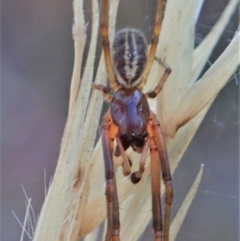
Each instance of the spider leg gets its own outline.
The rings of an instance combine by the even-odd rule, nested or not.
[[[146,96],[150,98],[155,98],[159,93],[162,89],[164,84],[171,72],[171,68],[164,62],[159,58],[155,57],[155,58],[165,69],[165,71],[159,82],[155,88],[153,89],[155,90],[146,93]]]
[[[112,100],[112,96],[110,92],[110,88],[106,86],[99,84],[94,84],[91,86],[95,89],[102,91],[103,93],[104,100],[107,102],[111,102]]]
[[[149,138],[147,138],[144,144],[144,145],[141,155],[139,170],[136,172],[132,173],[131,177],[131,181],[135,184],[139,182],[145,169],[145,166],[147,153],[149,146]]]
[[[152,205],[153,225],[154,234],[155,238],[154,241],[162,241],[162,228],[163,230],[162,223],[162,217],[161,196],[161,192],[160,177],[161,167],[159,158],[158,149],[154,139],[153,129],[151,123],[149,122],[148,126],[149,142],[151,161],[151,176],[152,196]]]
[[[113,154],[113,146],[114,138],[116,137],[118,130],[117,126],[113,123],[110,112],[108,112],[104,117],[102,128],[102,138],[103,150],[105,166],[106,189],[107,213],[107,232],[105,237],[105,241],[120,241],[119,234],[120,225],[119,216],[119,209],[117,193],[113,162],[112,156]]]
[[[159,39],[159,35],[161,30],[162,17],[163,13],[163,0],[158,0],[157,10],[155,22],[154,29],[152,37],[151,44],[148,56],[148,61],[143,74],[142,77],[142,81],[140,85],[141,90],[142,88],[145,84],[150,71],[153,63],[157,47]]]
[[[164,181],[165,187],[165,206],[164,227],[164,241],[168,241],[169,239],[169,228],[170,224],[171,206],[173,198],[173,190],[171,180],[171,176],[168,158],[167,151],[163,134],[161,129],[160,124],[155,115],[151,111],[150,121],[152,125],[152,128],[156,145],[158,150],[161,165],[162,173],[162,177]]]
[[[114,91],[114,92],[118,89],[118,85],[112,63],[111,58],[110,48],[108,32],[108,26],[109,18],[108,14],[109,4],[109,0],[103,0],[101,13],[101,25],[100,25],[102,40],[102,44],[104,52],[106,68],[109,81],[110,85]]]
[[[117,135],[116,139],[118,147],[118,149],[123,158],[123,174],[126,176],[130,175],[131,171],[131,168],[129,160],[124,149],[121,141],[119,136]]]

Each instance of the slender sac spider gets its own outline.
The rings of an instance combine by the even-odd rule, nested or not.
[[[154,241],[169,241],[169,229],[171,206],[173,195],[169,165],[167,152],[162,131],[159,122],[154,114],[149,108],[147,98],[154,98],[158,95],[171,71],[169,67],[159,59],[155,57],[161,26],[163,7],[163,0],[158,0],[155,24],[149,53],[148,50],[146,40],[141,32],[135,29],[124,29],[116,33],[113,43],[111,52],[109,43],[108,30],[108,16],[109,0],[103,0],[101,14],[101,22],[100,27],[102,38],[102,42],[105,58],[106,68],[111,89],[105,86],[94,84],[93,87],[103,92],[105,100],[110,103],[110,109],[104,117],[102,128],[102,140],[105,165],[106,190],[107,212],[107,230],[105,241],[120,241],[120,233],[119,210],[116,185],[113,162],[113,152],[115,156],[123,156],[123,171],[124,175],[131,175],[131,181],[135,184],[139,182],[143,173],[148,149],[150,149],[151,163],[152,205],[153,224],[154,234]],[[155,59],[165,68],[165,72],[154,90],[143,94],[142,89],[145,84],[154,59]],[[141,153],[140,166],[138,171],[131,173],[131,166],[125,152],[130,146],[135,151]],[[163,225],[162,220],[160,190],[160,172],[162,176],[165,186],[165,213]],[[115,152],[113,147],[114,139],[118,143]]]

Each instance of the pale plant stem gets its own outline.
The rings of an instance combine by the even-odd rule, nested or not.
[[[175,117],[178,124],[185,123],[193,118],[203,107],[213,99],[214,99],[219,92],[224,86],[228,80],[237,68],[240,62],[238,50],[239,50],[240,32],[234,37],[234,38],[226,49],[216,61],[203,76],[202,78],[191,86],[183,97],[181,101],[181,105],[179,105],[176,111]],[[209,86],[214,86],[214,88],[209,88]],[[225,60],[228,59],[228,61]]]
[[[82,59],[85,46],[86,42],[86,27],[84,18],[83,7],[83,0],[74,0],[73,2],[74,16],[74,22],[72,32],[73,30],[74,48],[74,65],[71,84],[70,91],[69,110],[69,114],[71,111],[74,103],[76,99],[78,89],[80,85],[81,68],[82,64]]]
[[[199,75],[203,69],[211,54],[213,50],[220,38],[226,26],[229,22],[231,17],[230,17],[236,9],[239,2],[239,0],[231,0],[228,4],[221,16],[208,34],[198,46],[194,51],[193,55],[192,74],[192,79],[191,77],[192,84],[196,81]]]
[[[86,92],[82,92],[77,94],[77,97],[75,103],[70,104],[71,108],[66,126],[62,143],[62,147],[55,175],[44,204],[38,223],[34,240],[76,240],[83,218],[82,212],[84,212],[89,190],[87,173],[89,162],[88,162],[93,146],[96,130],[93,125],[97,127],[99,117],[93,118],[89,118],[90,121],[85,123],[89,126],[87,128],[83,128],[85,114],[78,114],[81,107],[83,95],[89,94]],[[101,109],[97,112],[96,109],[96,105],[102,105],[102,100],[100,94],[97,100],[95,95],[95,99],[91,97],[86,119],[91,113],[95,114],[100,113]],[[115,27],[115,18],[118,1],[114,1],[112,8],[110,19]],[[86,145],[87,142],[86,137],[91,139],[90,145]],[[96,76],[102,75],[103,72],[100,67],[100,72]],[[96,38],[94,38],[90,41],[96,44]],[[96,24],[93,31],[99,28]],[[55,197],[58,202],[56,205],[54,201]],[[94,14],[95,23],[98,20]],[[75,8],[78,1],[75,1],[74,7]],[[106,82],[105,72],[103,76]],[[75,94],[71,90],[71,96]],[[75,12],[79,14],[80,10]],[[81,90],[82,82],[79,89]],[[82,112],[85,113],[84,107]],[[76,99],[74,95],[72,99]],[[91,34],[94,37],[97,35]],[[50,223],[46,222],[47,219]],[[90,134],[88,130],[92,132]]]

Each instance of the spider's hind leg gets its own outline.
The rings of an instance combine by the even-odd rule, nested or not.
[[[146,93],[146,96],[150,98],[154,98],[159,94],[162,89],[164,84],[171,73],[172,70],[171,69],[166,63],[159,58],[157,57],[155,57],[155,60],[165,68],[165,71],[159,82],[156,87],[155,87],[153,91],[150,91]]]

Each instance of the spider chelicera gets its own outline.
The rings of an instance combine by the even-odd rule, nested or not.
[[[159,122],[155,115],[149,108],[147,98],[155,98],[161,90],[165,81],[171,72],[171,69],[162,61],[155,57],[161,26],[163,7],[163,0],[158,0],[155,24],[149,52],[145,38],[139,30],[127,28],[117,32],[114,39],[111,51],[110,47],[108,33],[108,18],[109,0],[103,0],[101,14],[101,22],[100,26],[107,73],[111,89],[105,86],[94,84],[93,87],[103,92],[105,101],[110,102],[110,110],[105,114],[102,126],[102,140],[105,165],[106,190],[107,210],[107,229],[105,241],[120,241],[120,233],[119,208],[113,162],[113,155],[123,157],[123,171],[124,175],[131,175],[131,181],[135,184],[139,182],[143,173],[148,149],[150,149],[151,163],[152,205],[154,241],[169,241],[169,230],[171,207],[173,193],[167,152],[163,135]],[[165,72],[154,90],[144,94],[141,90],[145,84],[154,59],[155,59],[165,68]],[[131,173],[131,167],[130,162],[125,152],[130,146],[135,151],[141,154],[139,171]],[[164,221],[162,225],[162,218],[160,190],[160,173],[165,185],[165,210]],[[114,152],[114,140],[116,140],[117,145]]]

